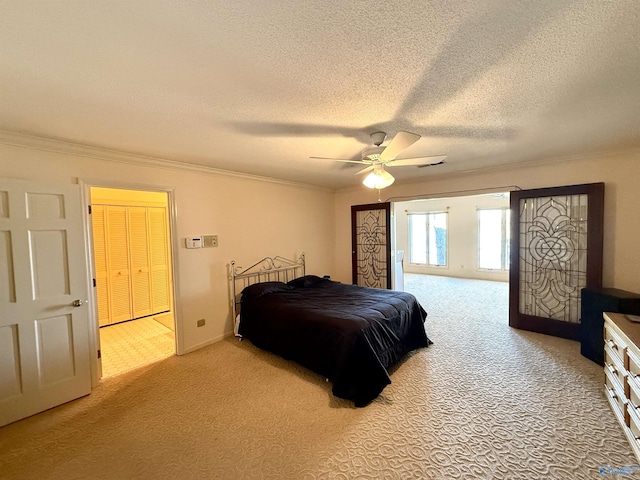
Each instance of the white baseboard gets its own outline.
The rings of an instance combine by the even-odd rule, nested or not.
[[[187,354],[200,349],[218,342],[226,338],[234,335],[234,331],[230,331],[223,334],[201,343],[188,347],[183,350],[183,354]]]

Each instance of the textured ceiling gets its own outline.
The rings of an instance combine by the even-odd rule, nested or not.
[[[389,140],[400,129],[418,133],[423,137],[398,158],[447,153],[446,165],[426,168],[394,167],[389,170],[398,179],[613,150],[640,147],[640,0],[367,1],[325,0],[102,1],[94,0],[38,1],[0,0],[0,129],[253,174],[338,188],[358,184],[357,165],[313,159],[309,156],[358,158],[374,130],[387,131]]]

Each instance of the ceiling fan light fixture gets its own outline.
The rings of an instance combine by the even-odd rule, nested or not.
[[[373,189],[382,189],[387,187],[394,183],[395,179],[391,174],[382,168],[376,168],[363,180],[363,184],[367,187]]]
[[[378,159],[380,155],[384,150],[387,147],[376,146],[372,146],[374,147],[368,147],[362,150],[362,152],[361,156],[363,160],[374,160]]]

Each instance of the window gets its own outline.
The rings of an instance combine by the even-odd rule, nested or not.
[[[447,213],[437,212],[439,213],[412,213],[408,214],[409,224],[409,261],[413,264],[420,264],[434,266],[447,266]]]
[[[480,269],[503,270],[508,270],[509,266],[510,246],[510,210],[506,208],[498,209],[478,209],[478,216],[479,231],[478,238],[478,264]]]

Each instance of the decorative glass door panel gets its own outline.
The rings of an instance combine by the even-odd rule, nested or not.
[[[581,292],[584,287],[596,288],[601,286],[602,254],[603,184],[582,185],[513,192],[511,196],[513,239],[510,284],[510,326],[576,339],[579,335]]]
[[[391,261],[390,238],[390,203],[379,203],[377,204],[352,206],[352,282],[357,285],[378,288],[391,288]]]
[[[549,318],[579,324],[580,316],[580,290],[586,286],[587,254],[587,214],[588,200],[587,195],[566,196],[520,199],[520,313]]]

